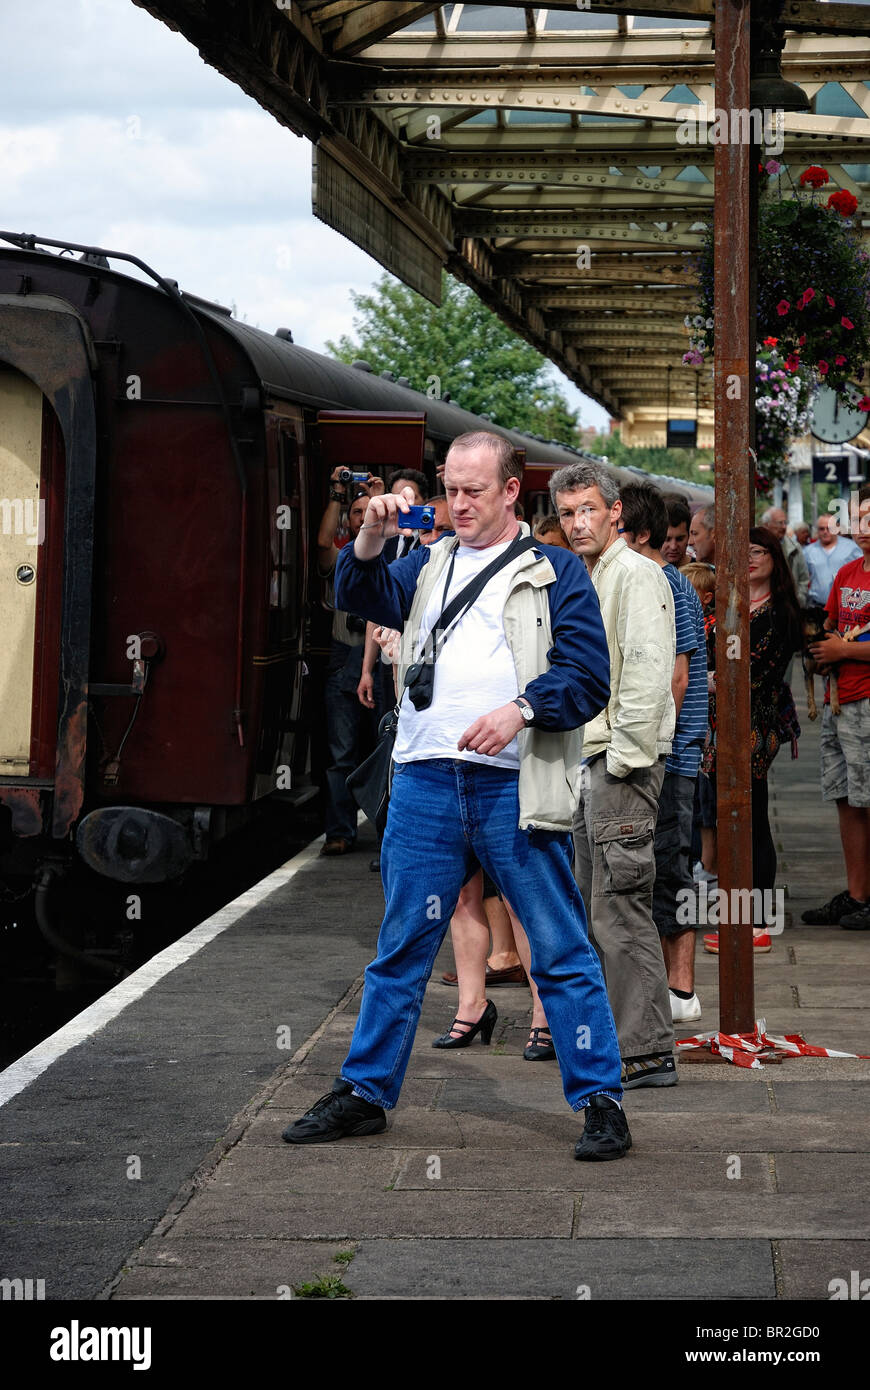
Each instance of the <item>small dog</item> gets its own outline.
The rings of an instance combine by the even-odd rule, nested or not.
[[[821,673],[820,667],[811,654],[810,647],[831,634],[824,626],[828,616],[825,608],[813,604],[801,610],[803,637],[802,661],[805,679],[809,719],[814,720],[819,717],[814,694],[814,676]],[[836,667],[832,666],[827,671],[830,682],[830,702],[833,715],[839,716],[841,709],[839,701]]]

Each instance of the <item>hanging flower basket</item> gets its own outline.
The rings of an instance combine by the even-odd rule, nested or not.
[[[786,477],[789,465],[790,441],[804,434],[808,427],[809,406],[814,386],[812,374],[806,368],[786,369],[776,340],[770,338],[756,350],[756,490],[765,495],[769,494],[773,483]]]
[[[803,171],[796,187],[782,164],[772,159],[758,169],[770,186],[760,200],[758,235],[757,341],[774,340],[786,371],[810,370],[816,382],[826,382],[847,403],[854,404],[844,392],[849,379],[861,380],[870,354],[870,257],[862,248],[852,218],[858,202],[848,190],[836,190],[826,198],[822,190],[829,181],[828,171],[815,165]],[[700,295],[699,314],[685,321],[691,331],[690,348],[683,361],[698,366],[714,348],[713,269],[713,235],[710,227],[699,262]],[[783,174],[791,185],[789,196],[783,196]],[[870,398],[865,397],[861,408],[870,408]]]

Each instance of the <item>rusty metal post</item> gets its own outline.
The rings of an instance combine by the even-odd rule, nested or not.
[[[714,146],[715,328],[714,386],[716,482],[715,494],[717,753],[719,886],[733,903],[732,889],[752,887],[748,539],[754,495],[750,475],[755,376],[755,303],[750,304],[750,247],[755,244],[750,193],[756,149],[738,138],[747,127],[731,114],[750,110],[750,0],[715,0],[715,107],[727,113],[731,138]],[[729,1033],[751,1031],[754,1024],[753,953],[751,924],[736,922],[729,920],[719,924],[720,1029]]]

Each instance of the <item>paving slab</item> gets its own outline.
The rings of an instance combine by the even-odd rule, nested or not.
[[[506,1204],[500,1191],[473,1194],[436,1190],[421,1192],[364,1188],[344,1203],[329,1192],[296,1196],[287,1190],[269,1189],[248,1194],[234,1188],[230,1191],[205,1190],[182,1211],[172,1229],[177,1240],[188,1234],[235,1242],[240,1239],[297,1239],[360,1240],[366,1237],[461,1237],[473,1230],[476,1236],[493,1238],[555,1236],[570,1239],[575,1216],[575,1199],[565,1194],[535,1194],[534,1202]]]
[[[572,1163],[569,1151],[563,1146],[551,1146],[531,1156],[524,1151],[475,1149],[440,1150],[437,1185],[444,1189],[486,1192],[496,1187],[503,1193],[558,1191],[581,1195],[590,1191],[623,1192],[637,1191],[639,1187],[672,1188],[674,1184],[675,1158],[673,1151],[632,1151],[629,1159],[608,1163]],[[680,1171],[680,1190],[700,1189],[706,1193],[729,1190],[734,1184],[727,1174],[735,1167],[724,1154],[694,1154],[692,1163]],[[747,1154],[741,1158],[741,1188],[748,1191],[771,1192],[776,1191],[770,1159],[767,1154]],[[430,1156],[418,1152],[405,1155],[405,1163],[396,1181],[396,1189],[431,1189],[434,1185]]]
[[[794,1192],[843,1192],[867,1194],[870,1190],[870,1155],[829,1151],[823,1155],[800,1153],[779,1153],[775,1155],[776,1190],[783,1193]],[[870,1221],[865,1219],[863,1231],[856,1231],[856,1235],[866,1234],[870,1237]]]
[[[824,1083],[789,1080],[780,1081],[778,1076],[772,1083],[777,1113],[798,1113],[810,1115],[828,1113],[843,1113],[870,1114],[870,1083],[860,1080]]]
[[[870,1297],[870,1242],[862,1234],[854,1240],[794,1240],[782,1241],[779,1246],[783,1297],[787,1299],[816,1300],[831,1300],[836,1293],[839,1301],[863,1301]],[[805,1321],[813,1323],[810,1314]]]
[[[577,1230],[578,1238],[646,1236],[666,1239],[701,1235],[712,1241],[736,1237],[795,1238],[808,1237],[846,1238],[857,1230],[866,1230],[866,1194],[795,1193],[758,1195],[743,1188],[742,1181],[734,1180],[729,1192],[686,1191],[679,1187],[654,1191],[646,1190],[641,1204],[626,1203],[624,1198],[598,1191],[584,1193]]]
[[[533,1289],[538,1297],[569,1301],[613,1299],[642,1300],[684,1300],[689,1289],[697,1299],[772,1299],[775,1295],[774,1272],[769,1243],[763,1240],[724,1240],[714,1244],[697,1240],[654,1241],[649,1239],[485,1241],[471,1237],[465,1240],[420,1241],[363,1241],[346,1278],[358,1297],[510,1298],[520,1291]]]
[[[334,1256],[353,1252],[354,1246],[346,1242],[267,1240],[214,1241],[170,1238],[159,1244],[146,1243],[139,1252],[136,1267],[125,1275],[116,1299],[168,1299],[238,1298],[271,1300],[298,1297],[293,1288],[338,1274],[347,1286],[349,1266],[343,1261],[337,1263]]]

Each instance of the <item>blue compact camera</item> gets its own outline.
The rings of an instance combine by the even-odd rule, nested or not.
[[[427,531],[432,529],[434,522],[434,508],[427,505],[422,506],[410,506],[407,513],[397,512],[397,522],[401,528]]]

